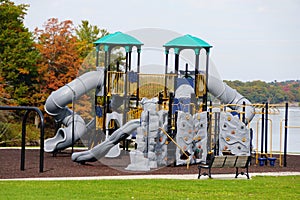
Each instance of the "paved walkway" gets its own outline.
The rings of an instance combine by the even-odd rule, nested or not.
[[[136,179],[168,179],[189,180],[196,180],[198,176],[198,174],[184,174],[180,175],[139,175],[117,176],[103,176],[81,177],[54,177],[44,178],[46,177],[38,178],[28,178],[6,179],[0,179],[0,181],[22,180],[30,180],[47,181],[51,180],[55,181],[60,180],[115,180]],[[290,176],[295,175],[300,176],[300,172],[270,172],[266,173],[250,173],[250,177],[259,176]],[[215,179],[234,180],[235,174],[212,174],[212,178]],[[245,176],[239,175],[238,180],[247,179],[247,177]],[[201,176],[201,180],[208,179],[208,177],[206,176]]]

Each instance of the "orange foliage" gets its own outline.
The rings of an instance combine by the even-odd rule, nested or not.
[[[38,63],[38,70],[40,75],[39,79],[40,85],[40,93],[47,96],[53,91],[54,91],[76,78],[78,70],[82,61],[80,58],[78,48],[78,42],[77,37],[73,35],[74,27],[72,21],[68,20],[60,22],[55,18],[50,18],[44,26],[43,30],[35,28],[35,35],[37,40],[36,47],[39,51],[41,55],[41,59]]]
[[[39,93],[35,94],[36,98],[40,99],[40,105],[43,105],[46,100],[51,93],[75,79],[82,67],[81,66],[83,59],[81,55],[82,51],[81,47],[83,42],[78,40],[78,38],[73,34],[75,29],[71,20],[59,22],[58,19],[52,18],[47,21],[43,30],[39,29],[35,29],[35,36],[37,40],[36,47],[39,51],[41,55],[41,59],[38,63],[38,71],[40,75],[39,80]],[[92,119],[92,106],[90,98],[86,95],[85,95],[76,101],[75,111],[82,115],[83,118],[88,119]],[[71,107],[73,105],[67,105]]]

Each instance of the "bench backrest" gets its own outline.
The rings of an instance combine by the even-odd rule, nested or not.
[[[236,167],[243,168],[247,167],[248,164],[249,166],[249,156],[238,156],[237,159],[235,166]]]
[[[226,159],[223,167],[226,167],[231,168],[235,167],[236,161],[238,157],[236,156],[226,156]]]
[[[214,156],[212,161],[211,168],[222,168],[226,159],[226,157],[224,156]]]
[[[213,168],[235,168],[233,167],[243,168],[247,167],[247,166],[249,163],[249,156],[214,156],[211,161],[210,163],[210,167]]]

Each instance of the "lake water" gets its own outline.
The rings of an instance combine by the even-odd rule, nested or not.
[[[279,108],[276,110],[274,109],[273,111],[278,114],[269,114],[268,137],[268,154],[270,151],[272,145],[272,151],[280,152],[280,123],[282,120],[282,141],[281,150],[283,153],[284,147],[284,128],[285,108]],[[287,147],[287,151],[290,153],[300,153],[300,107],[289,107],[288,118],[288,126],[291,128],[288,128]],[[253,145],[255,149],[258,143],[258,151],[261,152],[261,118],[262,118],[261,114],[257,114],[251,122],[250,126],[253,130]],[[270,138],[272,138],[272,143],[270,139]],[[258,137],[258,142],[256,141]]]

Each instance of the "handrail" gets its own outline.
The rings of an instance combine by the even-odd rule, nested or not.
[[[285,119],[281,119],[280,122],[280,145],[279,160],[279,164],[282,168],[283,165],[282,164],[282,129],[283,125],[282,124],[284,120],[285,122]]]
[[[300,128],[300,126],[284,126],[287,128]]]
[[[39,171],[40,173],[43,172],[44,164],[44,117],[41,111],[36,107],[15,106],[0,106],[0,110],[26,110],[26,111],[23,117],[22,124],[22,135],[21,154],[21,159],[20,170],[23,171],[25,170],[25,153],[26,127],[26,123],[28,116],[31,111],[34,111],[39,115],[41,123],[40,130],[40,156]]]
[[[281,150],[282,142],[282,137],[283,133],[282,132],[283,128],[287,129],[290,128],[300,128],[300,126],[287,126],[283,125],[283,121],[284,122],[287,120],[285,119],[281,119],[280,122],[280,149],[279,156],[280,154],[279,159],[279,165],[282,167],[283,166],[282,161],[282,148]],[[286,162],[285,160],[285,164],[286,166]],[[283,159],[286,160],[286,159],[287,158]]]

